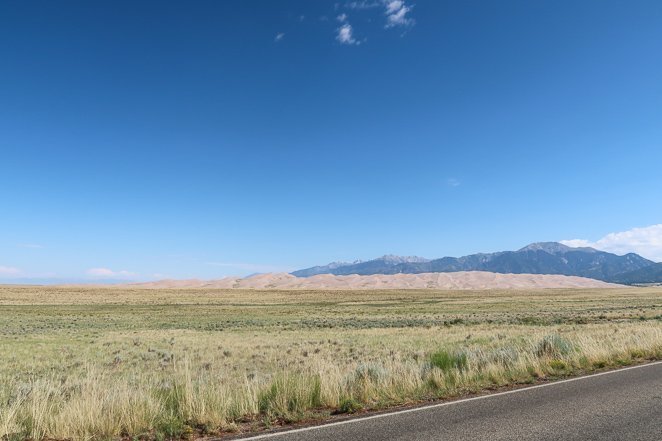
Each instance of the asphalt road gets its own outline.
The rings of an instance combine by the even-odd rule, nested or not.
[[[447,440],[561,440],[604,441],[619,440],[634,441],[639,440],[662,441],[662,362],[595,375],[470,399],[344,421],[286,432],[266,434],[246,439],[271,439],[275,441],[402,440],[430,441]]]

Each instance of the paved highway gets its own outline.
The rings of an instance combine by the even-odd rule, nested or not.
[[[244,439],[271,439],[275,441],[327,441],[350,440],[356,441],[397,440],[434,441],[445,440],[543,440],[662,441],[662,361],[589,376],[452,402],[337,422],[325,425],[282,432],[265,434]]]

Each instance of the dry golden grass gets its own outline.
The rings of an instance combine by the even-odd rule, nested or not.
[[[352,412],[427,399],[449,397],[510,384],[529,383],[543,377],[558,377],[662,357],[662,288],[590,290],[494,291],[314,291],[154,290],[117,288],[77,288],[1,287],[0,292],[0,435],[12,440],[50,438],[83,440],[134,437],[165,439],[248,430],[305,418],[322,418],[334,412]]]

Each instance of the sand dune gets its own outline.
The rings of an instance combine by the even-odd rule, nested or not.
[[[135,287],[156,288],[214,288],[237,289],[310,289],[331,290],[336,289],[345,290],[378,289],[438,289],[461,290],[557,288],[614,288],[623,286],[581,277],[556,275],[518,274],[505,274],[476,271],[469,272],[435,273],[359,276],[355,275],[339,276],[328,274],[323,274],[305,278],[285,273],[272,273],[260,274],[245,278],[228,277],[216,280],[164,280],[130,285]]]

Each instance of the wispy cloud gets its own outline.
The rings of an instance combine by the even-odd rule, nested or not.
[[[651,225],[651,226],[636,228],[627,231],[610,233],[596,241],[592,241],[585,239],[580,239],[562,240],[560,242],[568,246],[575,247],[589,247],[617,254],[625,254],[633,252],[656,262],[662,262],[662,224]]]
[[[447,181],[447,185],[451,187],[457,187],[461,185],[461,183],[458,179],[454,178],[448,178]]]
[[[390,0],[385,3],[385,13],[387,21],[385,27],[387,28],[407,26],[412,26],[415,22],[415,20],[407,15],[413,10],[413,6],[408,5],[402,0]]]
[[[361,43],[353,37],[353,28],[349,23],[345,23],[337,29],[336,40],[342,44],[351,45],[357,45]]]
[[[352,1],[348,2],[345,6],[350,9],[358,10],[371,9],[376,8],[382,6],[384,2],[363,0],[364,1]]]
[[[396,28],[408,28],[414,25],[416,21],[410,16],[414,6],[404,0],[357,0],[347,2],[343,5],[346,9],[360,12],[375,9],[381,9],[386,19],[384,26],[385,29]],[[342,43],[351,45],[361,43],[354,36],[354,29],[348,20],[347,13],[342,13],[336,17],[343,25],[337,29],[336,39]],[[366,21],[370,22],[373,18],[367,18]],[[338,9],[338,3],[335,8]]]
[[[115,271],[111,269],[107,268],[91,268],[86,271],[87,274],[94,277],[117,277],[122,278],[138,276],[136,273],[124,270],[119,271]]]
[[[14,276],[20,274],[21,272],[18,268],[6,266],[0,266],[0,276]]]
[[[280,32],[282,33],[277,33],[275,37],[274,36],[274,41],[277,42],[281,41],[285,37],[285,33],[284,33]]]

